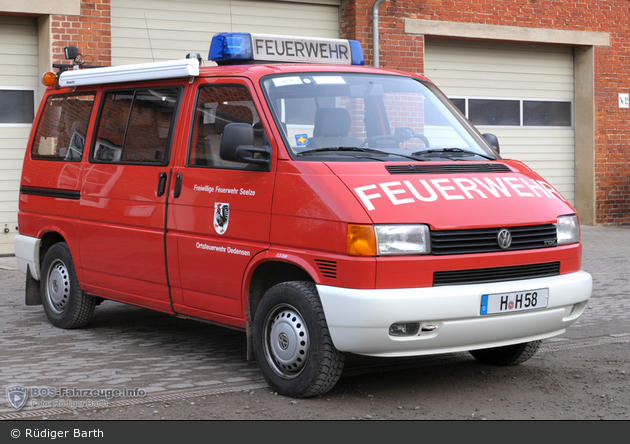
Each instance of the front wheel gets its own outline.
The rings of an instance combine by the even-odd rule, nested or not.
[[[82,327],[87,324],[93,315],[97,299],[87,294],[80,288],[69,247],[66,243],[57,243],[50,247],[45,256],[42,265],[41,298],[45,312],[51,324],[60,328],[69,329]]]
[[[280,394],[296,398],[304,398],[326,393],[336,384],[342,373],[345,357],[333,345],[315,285],[309,282],[285,282],[272,287],[265,295],[257,308],[254,320],[254,350],[257,362],[266,380],[272,388]]]
[[[520,344],[494,348],[468,351],[472,356],[480,362],[486,364],[502,366],[510,366],[517,365],[526,361],[532,357],[537,352],[541,345],[541,341],[533,341]]]

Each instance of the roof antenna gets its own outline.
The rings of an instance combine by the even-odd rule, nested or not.
[[[230,13],[230,32],[233,32],[233,24],[232,7],[232,2],[231,0],[229,1]]]
[[[145,25],[147,32],[150,48],[152,56],[152,61],[155,62],[155,58],[154,58],[150,35],[148,25],[146,14],[147,13],[144,13],[145,23]]]

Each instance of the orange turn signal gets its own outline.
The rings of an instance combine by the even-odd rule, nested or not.
[[[348,224],[347,241],[347,254],[354,256],[376,256],[377,251],[376,248],[376,239],[374,229],[372,225],[360,225]]]
[[[53,86],[56,84],[56,75],[52,72],[47,72],[42,75],[42,83],[46,86],[48,87]]]

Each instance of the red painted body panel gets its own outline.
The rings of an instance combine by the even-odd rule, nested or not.
[[[427,223],[433,230],[512,226],[549,223],[556,223],[557,216],[576,213],[569,203],[543,179],[520,162],[504,161],[512,169],[512,173],[473,174],[467,173],[437,174],[390,174],[382,163],[361,164],[360,174],[355,167],[342,163],[329,163],[330,167],[348,186],[363,204],[373,223]]]
[[[169,301],[163,245],[165,198],[156,196],[160,172],[169,171],[164,167],[129,165],[91,164],[86,169],[82,192],[80,216],[82,220],[79,229],[81,248],[82,266],[86,271],[84,285],[110,289],[117,294],[127,294],[131,298],[138,297],[142,300],[153,299],[163,304]],[[147,286],[151,287],[151,292],[146,291]]]

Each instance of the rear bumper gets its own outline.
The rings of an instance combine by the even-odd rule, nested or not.
[[[483,284],[420,288],[361,290],[318,285],[318,289],[333,342],[340,351],[373,356],[407,356],[457,352],[475,349],[496,347],[542,339],[561,334],[583,313],[592,292],[592,278],[587,272],[578,272],[546,278]],[[483,294],[503,293],[530,290],[540,288],[549,288],[548,308],[527,311],[490,315],[480,315],[481,298]],[[404,337],[391,336],[388,331],[391,324],[402,322],[418,322],[422,326],[431,326],[432,331],[420,331],[417,335]]]
[[[28,269],[30,269],[30,273],[33,278],[38,281],[40,280],[39,254],[41,239],[33,237],[21,235],[17,234],[15,238],[14,245],[14,250],[17,264],[19,269],[22,273],[26,274]]]

